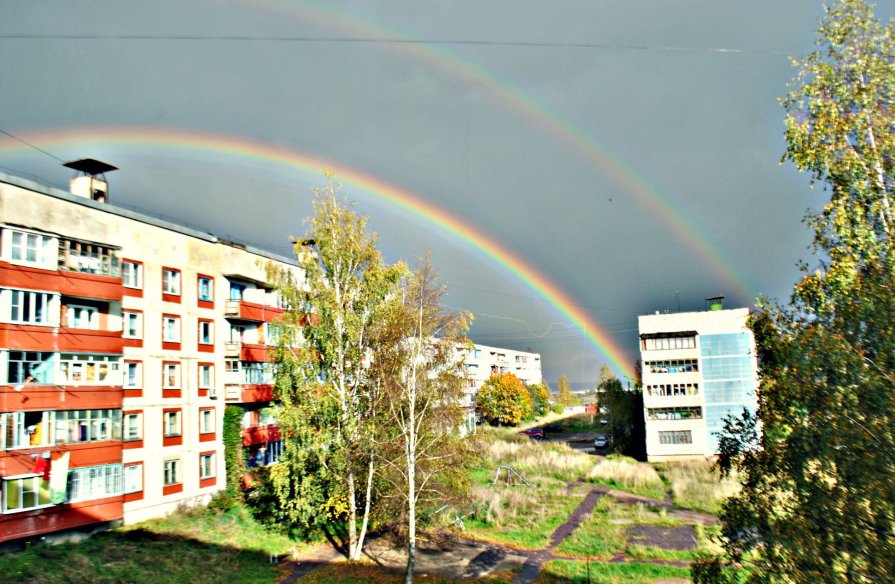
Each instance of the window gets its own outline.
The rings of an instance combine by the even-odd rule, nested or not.
[[[199,389],[210,389],[214,383],[214,366],[211,364],[199,364],[199,383],[198,385]]]
[[[181,427],[180,410],[176,411],[166,411],[163,416],[164,424],[164,436],[181,436]]]
[[[684,431],[660,431],[659,434],[660,444],[667,445],[690,444],[692,443],[692,433],[689,429]]]
[[[124,367],[124,388],[130,389],[142,387],[142,362],[133,361],[131,362],[125,362]]]
[[[68,305],[66,312],[66,323],[69,328],[88,329],[97,330],[99,327],[99,313],[96,307],[77,305]]]
[[[58,264],[56,239],[48,235],[4,229],[3,246],[4,256],[15,262],[34,264],[49,268],[55,268]]]
[[[104,355],[68,354],[60,354],[60,366],[61,382],[65,384],[80,385],[116,385],[121,383],[120,364],[120,357]]]
[[[694,359],[684,359],[680,360],[647,361],[643,365],[645,370],[649,370],[652,373],[678,373],[699,372],[698,360]]]
[[[213,344],[213,321],[199,320],[198,340],[199,344]]]
[[[698,384],[690,383],[680,383],[678,384],[659,384],[646,386],[649,395],[661,397],[678,396],[693,396],[699,394],[699,388]]]
[[[142,462],[138,464],[135,464],[124,466],[123,470],[124,478],[123,494],[131,493],[143,491],[143,467]]]
[[[231,283],[230,286],[230,300],[237,301],[242,300],[244,293],[246,289],[246,286],[241,284]]]
[[[241,371],[240,383],[245,384],[272,384],[273,380],[274,372],[271,364],[259,362],[242,362]]]
[[[178,363],[165,362],[163,365],[163,388],[181,388],[180,377],[180,364]]]
[[[246,331],[246,327],[243,325],[231,325],[230,338],[230,342],[242,342],[244,339]]]
[[[47,352],[19,351],[8,351],[8,357],[7,378],[6,382],[10,384],[37,383],[53,383],[54,379],[53,371],[54,367],[53,353]]]
[[[3,492],[3,513],[23,511],[50,505],[51,500],[49,483],[38,476],[24,478],[6,479],[2,480]]]
[[[142,412],[123,414],[123,440],[138,440],[142,438]]]
[[[73,410],[52,412],[54,416],[54,443],[79,443],[121,439],[121,410],[115,409],[101,409],[99,410]]]
[[[163,481],[165,486],[173,485],[179,483],[179,460],[166,460],[164,463],[164,474]]]
[[[200,479],[207,479],[215,476],[215,464],[214,453],[200,454]]]
[[[140,263],[127,260],[122,261],[122,268],[123,286],[128,288],[143,289],[143,265]]]
[[[163,340],[166,342],[180,342],[180,318],[175,316],[163,316]]]
[[[199,412],[199,432],[203,434],[212,433],[215,431],[215,413],[214,409],[201,409]]]
[[[63,239],[59,242],[58,251],[58,266],[67,270],[92,274],[99,274],[117,277],[121,277],[121,268],[117,250],[109,246],[95,243]]]
[[[142,314],[138,312],[123,311],[123,337],[138,339],[142,338]]]
[[[643,339],[643,346],[644,350],[662,350],[685,349],[691,349],[696,347],[695,335],[691,336],[657,337]]]
[[[180,295],[180,271],[166,268],[163,271],[163,293],[171,295]]]
[[[672,408],[648,408],[648,418],[651,420],[673,420],[702,419],[702,407],[674,407]]]
[[[214,298],[214,282],[212,278],[205,276],[198,276],[198,298],[200,301],[213,302]]]
[[[9,322],[14,323],[30,324],[53,325],[58,324],[59,305],[58,296],[50,293],[36,292],[17,290],[8,290],[10,302]]]
[[[67,502],[74,502],[104,498],[122,494],[122,464],[111,464],[89,467],[83,467],[70,470],[68,474]]]

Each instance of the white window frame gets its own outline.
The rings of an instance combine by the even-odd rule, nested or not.
[[[178,411],[169,411],[163,413],[163,433],[164,437],[173,437],[182,436],[181,413],[178,409]]]
[[[203,364],[199,366],[199,370],[198,389],[211,389],[214,385],[214,364]]]
[[[142,361],[125,361],[123,365],[123,388],[128,389],[138,389],[143,387],[143,378]],[[134,383],[131,382],[131,372],[133,371]]]
[[[71,385],[120,385],[122,381],[120,375],[121,357],[117,355],[64,354],[59,354],[58,379],[62,384]],[[100,374],[103,367],[107,369],[104,377],[100,378]],[[92,370],[94,379],[88,379]]]
[[[122,336],[125,338],[142,339],[143,335],[143,316],[141,312],[123,310],[122,315],[123,331]],[[137,325],[133,327],[130,326],[133,322]],[[131,332],[132,327],[136,332]]]
[[[181,342],[181,320],[179,316],[163,316],[162,323],[162,333],[164,342],[173,342],[177,343]]]
[[[99,309],[94,306],[90,306],[75,304],[68,304],[66,307],[66,325],[68,328],[92,330],[99,330]],[[78,326],[79,324],[76,320],[76,314],[87,312],[87,326]]]
[[[41,483],[46,483],[42,479],[41,475],[29,475],[31,476],[4,477],[0,480],[2,500],[2,514],[16,513],[49,507],[53,505],[50,499],[50,494],[49,485],[45,484],[43,491],[41,488]],[[18,505],[12,509],[8,508],[8,502],[9,484],[13,482],[21,482],[22,486],[18,491],[19,495]],[[33,493],[35,499],[36,505],[25,507],[23,502],[25,493]],[[28,490],[24,488],[25,482],[31,483]],[[41,503],[41,494],[44,494],[45,502]]]
[[[179,468],[180,464],[180,459],[169,459],[163,461],[163,486],[170,486],[182,483],[179,476],[180,472]]]
[[[128,464],[123,466],[123,493],[126,494],[139,492],[143,491],[143,463],[142,462],[135,464]]]
[[[197,290],[198,300],[206,302],[214,302],[214,279],[206,276],[198,276],[197,281]],[[207,293],[203,295],[203,281],[208,282],[207,289]]]
[[[10,263],[21,265],[31,265],[54,270],[58,268],[58,238],[46,234],[5,227],[3,231],[2,244],[2,257]],[[29,247],[34,249],[33,258],[29,259]],[[33,241],[33,245],[29,245],[29,241]]]
[[[204,454],[200,454],[199,460],[200,474],[200,480],[210,479],[215,477],[215,453],[206,453]]]
[[[125,441],[143,440],[143,416],[142,412],[136,412],[132,413],[123,414],[122,419],[122,439]],[[132,426],[135,430],[135,434],[131,434]]]
[[[0,294],[3,307],[3,319],[8,323],[47,326],[58,326],[60,315],[60,295],[49,292],[15,289],[1,289]],[[17,310],[18,314],[14,314]]]
[[[31,381],[28,383],[39,383],[43,384],[54,383],[56,379],[56,371],[58,360],[58,354],[45,351],[32,351],[9,350],[0,352],[2,359],[1,365],[5,365],[5,384],[25,384],[27,379],[37,372],[37,381]],[[20,374],[18,378],[13,378],[13,363],[22,364],[17,367]],[[23,355],[21,359],[13,359],[13,356]],[[29,359],[30,355],[37,358],[33,360]]]
[[[215,432],[215,409],[199,409],[199,434],[207,434]]]
[[[214,344],[214,322],[206,320],[199,320],[198,325],[198,343],[207,345],[210,344]],[[207,328],[207,331],[203,330]]]
[[[123,286],[127,288],[136,289],[143,289],[143,265],[140,263],[128,260],[124,260],[122,263],[122,272]]]
[[[162,290],[164,294],[180,296],[181,292],[181,272],[163,267],[162,274]]]
[[[82,467],[69,470],[68,475],[68,490],[66,502],[74,502],[100,499],[122,495],[122,463],[116,464],[102,465],[87,467]]]
[[[182,387],[181,370],[181,363],[164,362],[163,365],[163,389],[178,389]],[[173,377],[174,383],[170,382]]]

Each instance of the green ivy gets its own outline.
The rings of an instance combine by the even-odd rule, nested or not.
[[[242,434],[242,421],[243,413],[242,408],[233,405],[225,407],[223,426],[223,440],[227,482],[226,491],[232,498],[241,499],[242,490],[241,483],[245,466],[243,455]]]

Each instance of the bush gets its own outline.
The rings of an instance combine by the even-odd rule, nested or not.
[[[557,414],[563,414],[565,408],[562,404],[558,403],[555,403],[550,406],[551,411]]]

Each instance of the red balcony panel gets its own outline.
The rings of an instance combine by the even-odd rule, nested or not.
[[[77,297],[110,300],[121,300],[124,294],[123,289],[122,278],[62,270],[61,270],[58,272],[61,282],[58,289],[62,294]]]
[[[18,513],[7,514],[0,516],[0,541],[6,541],[85,526],[91,524],[123,519],[123,495],[103,499],[66,504]]]
[[[281,308],[274,307],[243,301],[240,301],[240,318],[246,320],[260,322],[270,322],[282,318],[285,311]]]
[[[268,424],[270,425],[255,426],[242,429],[242,438],[244,446],[248,446],[280,440],[280,427],[276,424]]]
[[[45,452],[51,452],[51,459],[56,459],[59,453],[65,451],[70,452],[69,468],[75,468],[118,463],[122,462],[122,443],[119,439],[99,442],[61,444],[57,446],[37,446],[0,452],[0,476],[14,476],[31,473],[34,469],[35,459],[32,455],[40,456]]]
[[[0,385],[0,411],[6,412],[24,410],[74,410],[97,409],[118,409],[122,407],[123,397],[123,392],[120,386],[63,386],[31,384],[20,386]],[[16,386],[22,389],[16,391]]]
[[[241,392],[241,402],[245,403],[260,402],[268,402],[273,400],[273,386],[268,384],[253,384],[248,385],[243,385]]]
[[[59,351],[89,352],[121,354],[125,343],[120,331],[108,331],[66,328],[59,328],[58,343]]]
[[[124,496],[124,502],[127,503],[134,501],[143,500],[144,496],[142,489],[141,491],[130,493],[126,493]]]
[[[269,362],[273,360],[273,356],[271,354],[271,349],[268,345],[262,344],[257,344],[241,343],[240,359],[244,361],[263,362]]]

